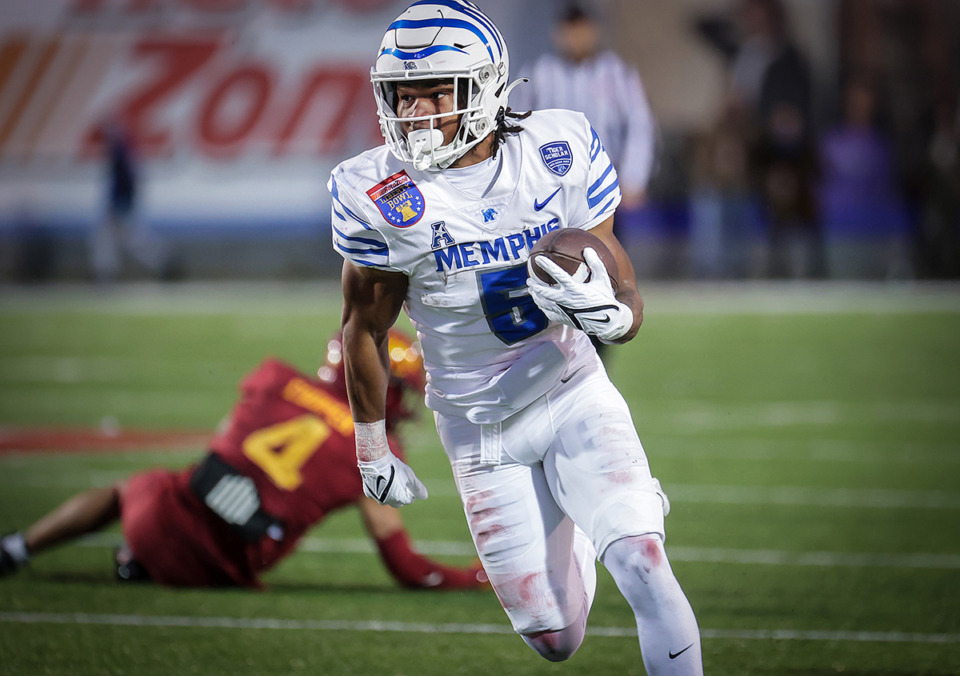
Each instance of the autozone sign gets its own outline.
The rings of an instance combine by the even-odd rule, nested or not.
[[[26,163],[39,160],[87,158],[97,150],[98,127],[108,115],[123,118],[141,154],[158,159],[184,153],[212,160],[233,159],[251,153],[263,158],[281,158],[289,154],[336,155],[379,142],[368,79],[371,39],[361,41],[367,49],[359,51],[345,38],[331,39],[351,18],[335,4],[283,0],[253,3],[246,0],[123,0],[77,0],[62,4],[55,21],[37,20],[27,29],[0,33],[0,161]],[[348,29],[355,34],[363,22],[354,18]]]

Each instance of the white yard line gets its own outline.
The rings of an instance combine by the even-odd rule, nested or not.
[[[935,424],[960,424],[960,400],[947,398],[933,398],[893,401],[845,401],[837,400],[756,402],[733,405],[693,400],[676,400],[665,410],[638,408],[635,416],[638,426],[642,431],[644,416],[656,416],[658,422],[689,434],[700,435],[708,431],[754,430],[759,427],[775,429],[798,426],[829,427],[839,425],[890,425],[906,423]]]
[[[419,623],[374,621],[322,620],[298,620],[274,618],[253,618],[160,616],[117,614],[24,612],[0,612],[0,622],[19,624],[52,624],[142,627],[173,627],[196,628],[377,632],[436,634],[491,634],[510,635],[514,633],[507,624]],[[788,640],[899,643],[960,643],[960,634],[802,630],[730,630],[701,628],[701,636],[706,639],[731,640]],[[632,638],[637,635],[634,627],[595,627],[587,629],[587,634],[595,636]]]
[[[679,502],[746,505],[755,504],[821,507],[878,508],[960,509],[960,492],[939,490],[913,490],[826,488],[780,486],[738,486],[675,484],[669,484],[664,487],[668,495]]]
[[[761,550],[673,546],[668,545],[667,550],[670,559],[675,562],[747,564],[809,567],[874,567],[960,570],[960,555],[924,553],[882,553],[852,552]],[[369,540],[364,538],[327,538],[309,537],[302,540],[298,550],[306,552],[327,553],[374,554],[376,550]],[[423,554],[434,556],[476,556],[475,549],[470,542],[425,540],[417,540],[414,545]],[[112,548],[122,544],[120,533],[101,533],[85,537],[78,543],[82,546]]]
[[[756,486],[677,484],[666,484],[664,488],[671,499],[678,503],[793,506],[804,507],[952,510],[960,509],[960,492],[944,490],[919,490],[828,488],[788,486]],[[74,486],[79,488],[112,483],[126,478],[130,473],[120,470],[106,470],[95,472],[76,472],[68,476],[52,477],[48,475],[26,476],[5,476],[0,472],[0,486],[11,485],[41,488],[50,487],[60,488]],[[446,481],[431,481],[428,476],[425,480],[432,496],[449,498],[456,496],[455,488]]]
[[[663,488],[674,503],[749,505],[768,505],[801,507],[914,509],[937,510],[960,510],[960,492],[945,490],[911,490],[858,488],[829,488],[794,486],[752,486],[664,483]],[[446,483],[435,485],[426,480],[431,495],[437,497],[450,497],[456,495],[456,488]]]
[[[720,457],[735,460],[740,460],[808,462],[909,464],[913,465],[946,464],[951,465],[960,464],[960,457],[956,444],[886,443],[882,444],[872,441],[841,440],[837,439],[786,440],[781,437],[734,439],[692,440],[688,437],[658,435],[656,442],[652,445],[651,455],[656,459]]]

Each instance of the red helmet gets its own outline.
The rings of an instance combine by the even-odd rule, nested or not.
[[[389,428],[402,420],[412,418],[415,412],[405,401],[407,391],[422,395],[425,385],[425,379],[422,355],[418,344],[398,329],[390,329],[388,347],[391,374],[386,397],[386,422]],[[338,332],[328,340],[325,365],[318,370],[320,380],[337,386],[345,393],[346,389],[344,365],[342,355],[342,334]]]

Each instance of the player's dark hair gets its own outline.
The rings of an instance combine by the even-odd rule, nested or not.
[[[578,2],[569,2],[562,10],[557,18],[558,22],[562,24],[569,24],[578,23],[584,21],[593,21],[594,17],[589,8]]]
[[[500,146],[506,139],[506,135],[519,134],[524,128],[518,124],[513,124],[506,119],[509,118],[512,120],[521,120],[525,119],[531,115],[532,111],[528,111],[521,113],[514,112],[508,106],[505,110],[501,108],[497,116],[492,147],[493,156],[495,156]]]

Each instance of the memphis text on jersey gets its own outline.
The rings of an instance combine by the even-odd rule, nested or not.
[[[449,234],[443,221],[431,224],[432,231],[432,247],[437,265],[436,272],[442,272],[499,262],[521,261],[526,259],[526,255],[521,256],[522,252],[531,250],[538,240],[547,233],[560,227],[559,218],[553,218],[547,223],[515,233],[489,240],[467,242],[457,244]]]

